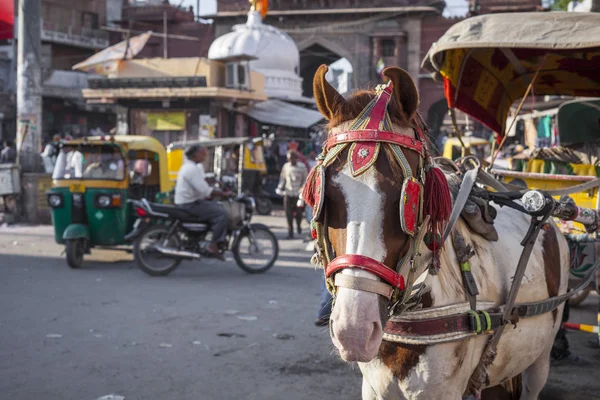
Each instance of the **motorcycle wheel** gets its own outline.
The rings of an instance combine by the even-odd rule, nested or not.
[[[237,265],[243,270],[248,273],[264,273],[272,267],[277,259],[279,251],[277,238],[267,227],[257,226],[251,226],[250,228],[243,231],[233,245],[232,252]]]
[[[158,252],[153,246],[157,244],[161,244],[168,231],[168,227],[164,226],[152,226],[140,235],[134,244],[133,253],[137,265],[142,271],[151,276],[165,276],[169,274],[179,266],[181,260],[169,257]],[[180,244],[179,239],[174,234],[169,240],[167,246],[178,248]]]
[[[65,245],[66,257],[67,264],[72,268],[75,269],[81,268],[85,251],[84,244],[82,239],[75,239],[73,240],[67,240]]]
[[[273,209],[273,204],[271,200],[265,197],[258,197],[255,199],[256,203],[256,210],[259,215],[264,215],[262,216],[270,215]]]

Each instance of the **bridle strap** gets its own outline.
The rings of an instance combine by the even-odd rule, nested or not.
[[[389,284],[371,279],[346,275],[339,273],[335,275],[335,286],[373,293],[383,296],[389,300],[392,296],[394,289]]]
[[[337,272],[346,268],[357,268],[374,274],[389,284],[394,288],[401,290],[404,290],[405,284],[403,276],[387,267],[382,263],[376,260],[366,256],[354,254],[345,254],[347,255],[340,256],[331,261],[326,267],[326,278],[330,277]]]
[[[336,145],[345,143],[364,142],[378,142],[394,144],[413,150],[423,156],[424,154],[424,143],[417,138],[393,132],[374,129],[363,129],[361,130],[347,131],[329,136],[327,142],[327,149],[329,149]]]

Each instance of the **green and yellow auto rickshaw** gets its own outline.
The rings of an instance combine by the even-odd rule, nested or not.
[[[67,264],[74,269],[82,266],[84,254],[90,254],[91,248],[96,247],[114,248],[128,244],[127,233],[131,232],[135,219],[127,199],[155,199],[159,194],[171,190],[168,173],[166,151],[159,141],[151,137],[143,136],[109,136],[107,137],[92,137],[62,142],[52,176],[53,182],[51,190],[47,194],[47,200],[51,210],[56,242],[65,245]]]

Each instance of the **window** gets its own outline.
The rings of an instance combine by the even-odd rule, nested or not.
[[[93,29],[98,29],[99,27],[99,23],[98,14],[94,13],[86,12],[82,12],[82,16],[81,21],[82,28]]]
[[[244,65],[240,64],[238,64],[237,69],[237,79],[239,86],[244,87],[246,86],[246,69]]]
[[[395,52],[395,41],[392,39],[386,39],[382,40],[382,55],[385,57],[393,57]]]
[[[229,88],[234,88],[238,89],[247,88],[248,85],[247,80],[247,75],[248,73],[245,65],[238,63],[228,63],[226,66],[226,79],[225,86]]]
[[[230,63],[226,65],[226,79],[225,86],[228,87],[235,87],[235,65],[231,63]]]

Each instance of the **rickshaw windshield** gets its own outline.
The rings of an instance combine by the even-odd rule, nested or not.
[[[121,153],[118,147],[112,145],[90,146],[83,145],[81,146],[63,146],[58,155],[52,178],[68,180],[71,179],[124,180],[125,176],[125,164]]]

